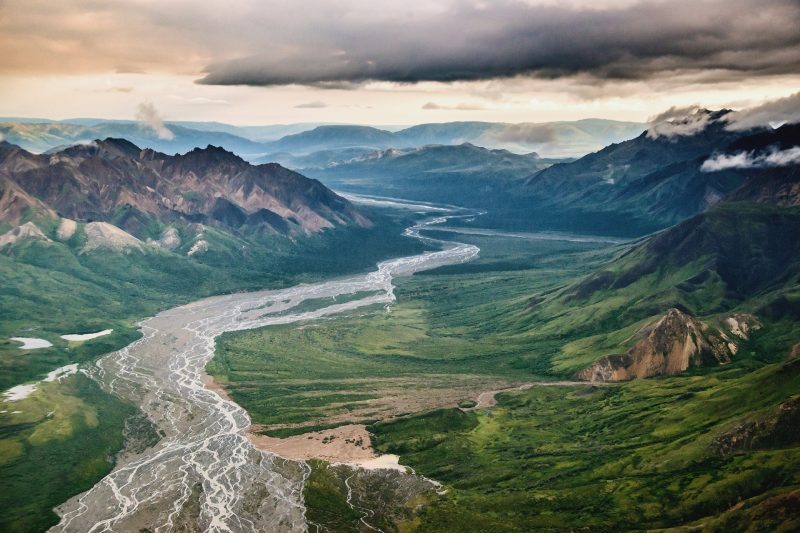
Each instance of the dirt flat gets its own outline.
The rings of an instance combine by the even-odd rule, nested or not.
[[[370,436],[363,424],[352,424],[325,430],[306,433],[299,435],[283,438],[277,438],[259,434],[252,431],[248,434],[249,440],[258,448],[265,451],[269,451],[287,459],[297,460],[318,459],[336,463],[349,463],[370,460],[377,457],[372,448]],[[258,426],[252,426],[251,430],[257,430]]]

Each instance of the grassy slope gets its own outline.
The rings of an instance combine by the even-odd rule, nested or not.
[[[729,455],[715,452],[714,438],[800,393],[800,360],[788,362],[777,361],[750,372],[739,366],[707,374],[637,381],[610,387],[548,387],[501,395],[498,407],[469,415],[456,410],[434,412],[371,426],[379,451],[402,454],[402,463],[453,488],[451,492],[424,511],[420,531],[515,531],[580,528],[611,531],[668,527],[700,521],[728,512],[739,503],[743,516],[768,498],[800,489],[800,447],[773,448]],[[770,530],[788,519],[778,514],[759,526]],[[789,528],[800,526],[796,516],[782,525]],[[789,505],[797,505],[796,495]]]
[[[56,523],[58,517],[50,510],[75,494],[89,488],[112,468],[109,460],[123,444],[123,430],[127,420],[136,414],[135,408],[102,391],[95,382],[80,373],[62,381],[41,385],[36,393],[28,398],[2,408],[18,410],[20,414],[0,414],[0,486],[0,530],[24,532],[43,530]]]
[[[106,251],[79,253],[81,241],[64,244],[30,240],[0,252],[0,275],[4,280],[0,293],[0,369],[0,390],[37,377],[63,364],[85,361],[128,344],[138,336],[135,323],[161,309],[209,295],[241,290],[284,286],[332,275],[371,268],[380,259],[419,251],[421,247],[416,241],[398,236],[408,222],[382,217],[375,229],[350,228],[335,230],[293,242],[276,238],[265,241],[235,241],[229,236],[208,229],[206,238],[212,242],[210,252],[196,259],[161,251],[118,253]],[[60,334],[97,331],[108,328],[115,330],[113,335],[84,344],[70,344],[58,338]],[[12,336],[42,337],[54,343],[54,348],[27,352],[18,349],[19,344],[6,339]]]
[[[378,259],[421,251],[419,242],[399,236],[407,220],[371,217],[379,222],[375,229],[340,229],[294,242],[276,239],[263,243],[252,243],[243,257],[239,251],[240,243],[221,233],[206,231],[213,251],[196,260],[165,252],[120,254],[105,252],[77,253],[82,243],[80,234],[67,244],[28,241],[0,252],[0,275],[4,279],[0,292],[0,390],[39,378],[52,369],[74,362],[83,363],[128,344],[139,336],[135,322],[164,308],[215,293],[285,285],[317,279],[323,276],[372,268]],[[28,400],[0,403],[0,493],[0,530],[38,531],[55,523],[56,517],[49,509],[92,485],[111,468],[111,459],[122,444],[122,427],[136,410],[115,400],[82,375],[42,386]],[[6,340],[10,336],[42,337],[54,343],[52,348],[30,351],[19,350],[19,344]],[[59,338],[60,334],[96,331],[113,327],[114,334],[82,343],[69,343]]]

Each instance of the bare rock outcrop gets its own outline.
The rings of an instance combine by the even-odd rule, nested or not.
[[[143,250],[143,242],[121,229],[111,224],[103,222],[92,222],[85,225],[85,230],[87,241],[82,250],[84,252],[100,248],[112,249],[117,251],[130,250]]]
[[[178,248],[181,244],[180,236],[176,228],[170,226],[165,229],[158,240],[148,240],[148,244],[152,244],[161,248],[172,250]]]
[[[748,420],[737,425],[714,439],[711,445],[713,451],[719,455],[727,455],[762,449],[778,448],[797,445],[800,441],[800,398],[794,398],[780,404],[770,412],[757,418]]]
[[[59,223],[56,235],[58,239],[63,241],[71,238],[75,233],[77,229],[77,222],[73,220],[65,218],[62,218]]]
[[[677,309],[673,308],[658,320],[644,327],[637,335],[639,339],[633,347],[624,355],[606,355],[577,374],[577,378],[589,381],[621,381],[663,375],[677,374],[693,367],[711,364],[724,364],[730,361],[736,350],[736,344],[725,333],[715,330],[691,316]],[[740,318],[734,320],[736,331],[731,331],[741,338],[754,328],[753,323],[738,314]]]
[[[33,222],[28,222],[15,228],[0,236],[0,247],[17,242],[18,241],[25,238],[33,238],[47,241],[51,241]]]

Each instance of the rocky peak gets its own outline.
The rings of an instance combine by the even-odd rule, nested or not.
[[[724,364],[730,361],[736,350],[735,344],[723,333],[718,332],[679,309],[671,308],[665,315],[641,329],[637,334],[638,342],[624,355],[613,355],[605,356],[589,367],[578,373],[578,378],[590,381],[619,381],[663,375],[673,375],[684,371],[691,367],[713,364]],[[738,328],[739,321],[734,320]]]
[[[220,165],[247,165],[248,163],[240,157],[233,153],[228,151],[221,147],[209,145],[205,148],[196,148],[181,156],[176,156],[186,165],[194,165],[204,167]]]
[[[55,157],[62,158],[65,156],[72,158],[85,158],[96,157],[107,160],[114,160],[120,158],[138,158],[140,151],[138,147],[129,141],[119,138],[110,138],[85,142],[77,143],[55,153]]]

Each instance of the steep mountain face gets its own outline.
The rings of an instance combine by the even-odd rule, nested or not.
[[[162,222],[201,223],[228,229],[250,229],[284,234],[311,233],[330,227],[351,224],[366,226],[370,223],[348,202],[319,183],[274,164],[254,166],[226,150],[211,146],[172,157],[149,149],[142,150],[126,140],[107,139],[88,144],[72,146],[54,154],[34,155],[15,147],[0,146],[0,176],[9,184],[2,195],[6,223],[15,224],[21,220],[22,212],[17,206],[23,202],[55,211],[62,217],[82,221],[109,221],[137,236],[152,218]]]
[[[521,194],[540,209],[563,216],[571,212],[590,221],[605,214],[626,215],[630,225],[640,225],[643,233],[677,223],[716,204],[746,181],[742,170],[732,168],[716,172],[703,172],[700,167],[708,157],[743,137],[743,133],[727,131],[722,120],[727,111],[708,112],[708,127],[691,135],[657,136],[645,132],[634,139],[610,146],[570,163],[552,166],[529,177]]]
[[[715,289],[714,298],[696,302],[702,312],[710,312],[730,306],[791,282],[800,276],[800,250],[795,243],[800,231],[800,213],[795,209],[788,210],[751,204],[726,203],[711,211],[697,216],[646,240],[616,261],[567,290],[568,299],[579,301],[607,291],[619,291],[649,278],[654,282],[677,281],[673,288],[678,296],[689,299],[693,293],[702,293],[712,285]]]
[[[742,138],[727,147],[723,155],[744,154],[751,159],[777,153],[790,154],[797,152],[794,163],[763,168],[748,168],[741,171],[749,177],[746,183],[728,197],[733,201],[746,201],[783,206],[800,206],[800,124],[787,124],[773,131],[764,132]]]

